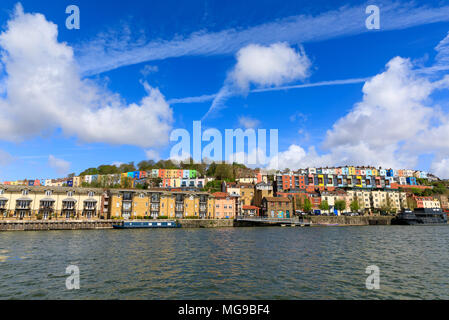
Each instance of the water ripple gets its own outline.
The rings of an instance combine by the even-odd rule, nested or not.
[[[326,228],[256,228],[149,230],[118,231],[114,230],[0,233],[0,299],[449,299],[449,279],[445,276],[449,266],[447,247],[449,240],[449,228],[432,226],[409,227],[393,226],[373,226],[369,227]],[[380,267],[381,289],[370,291],[365,288],[366,268],[369,264]],[[66,268],[70,265],[77,265],[80,270],[80,290],[70,291],[65,288]]]

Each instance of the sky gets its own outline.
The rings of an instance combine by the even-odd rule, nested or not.
[[[176,141],[170,141],[170,135],[178,129],[185,129],[193,136],[193,121],[201,121],[202,130],[218,130],[224,137],[226,129],[278,129],[278,155],[273,156],[258,147],[244,150],[246,155],[257,155],[257,167],[294,169],[313,166],[368,165],[430,171],[442,178],[449,178],[449,76],[449,1],[281,1],[136,1],[102,1],[2,0],[0,7],[0,181],[62,177],[104,164],[114,164],[171,158]],[[365,11],[370,4],[379,7],[379,28],[368,29],[366,21],[373,13]],[[79,7],[79,28],[68,28],[66,21],[74,12],[65,13],[70,4]],[[236,149],[222,155],[226,161],[231,154],[239,155]]]

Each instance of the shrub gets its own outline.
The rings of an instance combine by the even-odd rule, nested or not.
[[[166,216],[160,216],[156,219],[162,219],[160,220],[164,219],[168,219],[170,217]]]

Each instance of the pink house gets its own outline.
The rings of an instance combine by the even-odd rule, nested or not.
[[[234,197],[229,197],[231,196],[227,193],[221,192],[217,192],[212,194],[212,195],[214,199],[214,204],[215,218],[218,219],[234,219],[235,217],[235,202]]]

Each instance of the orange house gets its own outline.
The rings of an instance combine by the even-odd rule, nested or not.
[[[231,196],[227,193],[221,192],[217,192],[212,194],[212,195],[214,199],[214,209],[215,215],[214,215],[216,219],[234,219],[235,217],[235,202],[234,197],[229,197]]]

